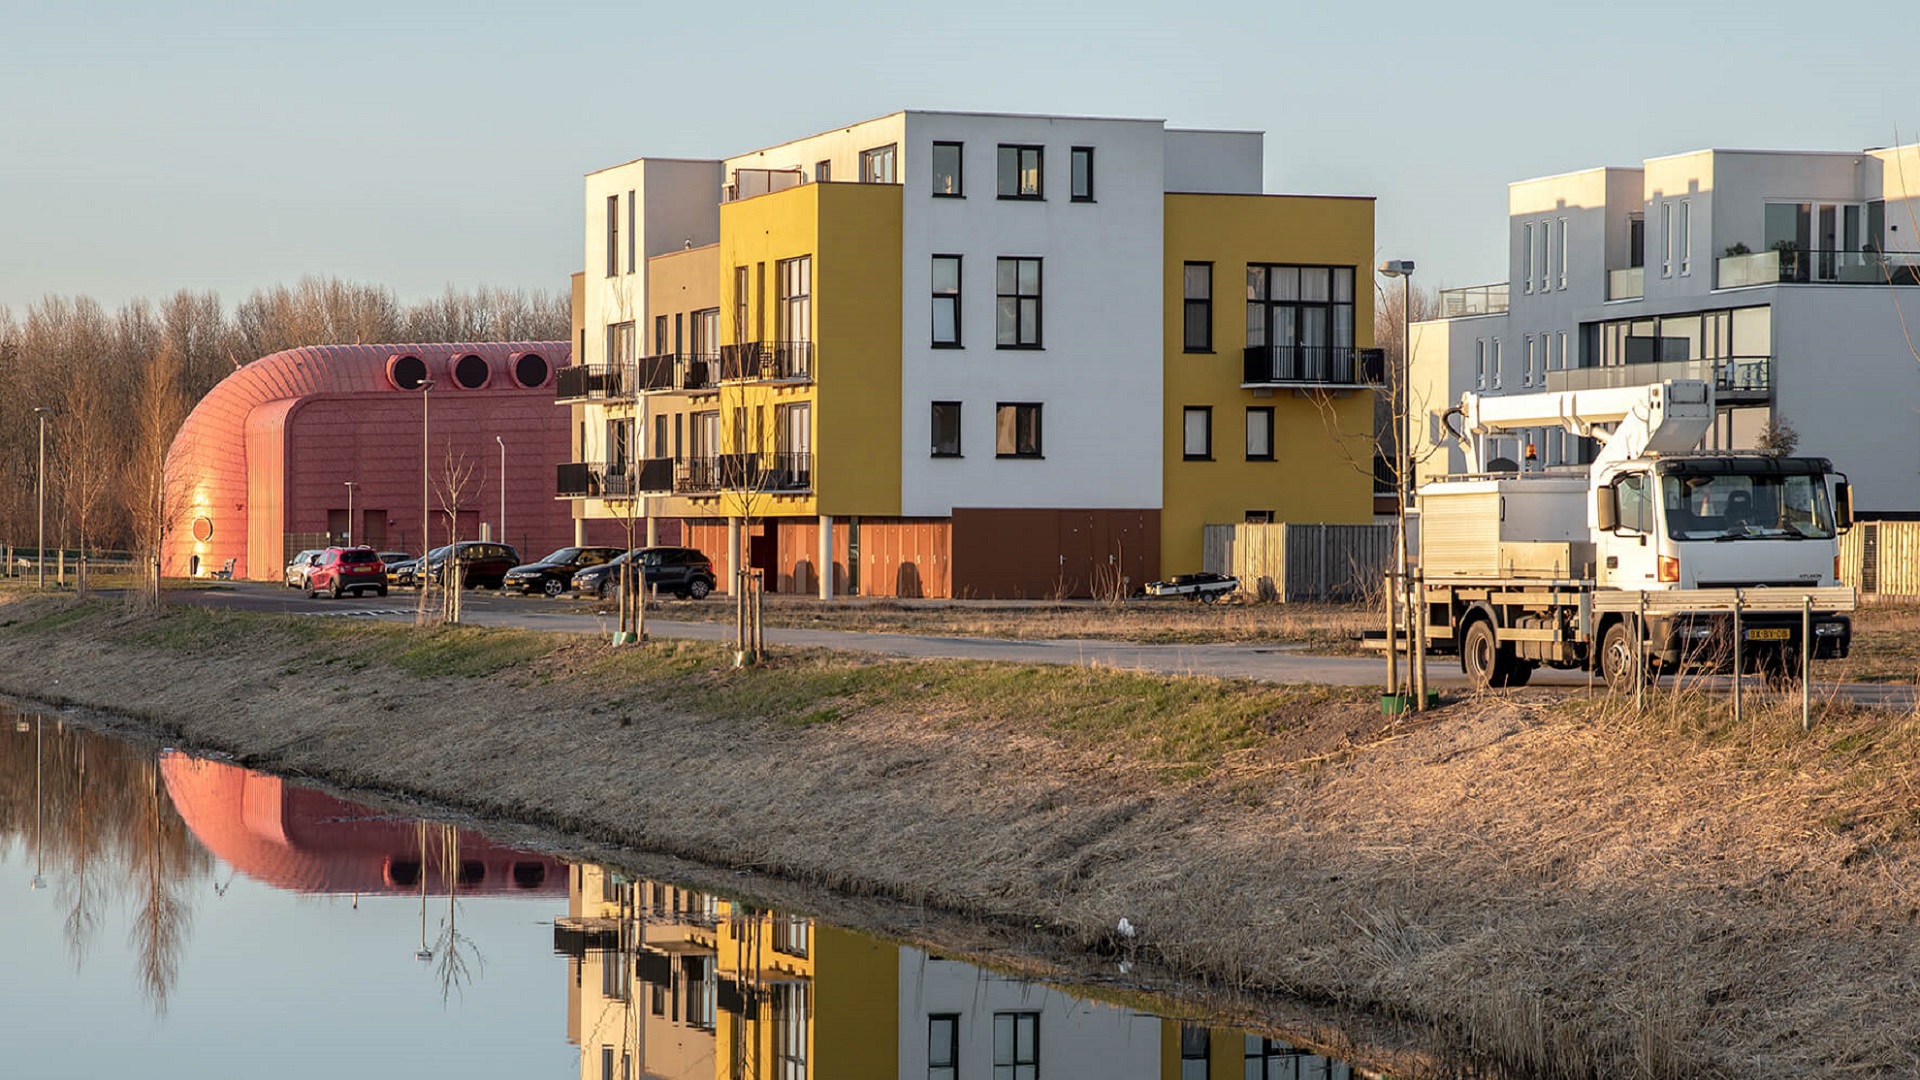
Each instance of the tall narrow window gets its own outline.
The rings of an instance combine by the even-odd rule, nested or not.
[[[957,401],[935,401],[931,407],[931,457],[962,457],[961,428],[961,403]]]
[[[1042,405],[1038,403],[998,403],[996,407],[996,456],[1003,458],[1038,458],[1043,456],[1042,427]]]
[[[932,148],[932,194],[941,197],[963,197],[963,144],[958,142],[934,142]]]
[[[831,159],[817,162],[815,168],[815,182],[820,183],[826,183],[832,180]]]
[[[1245,425],[1245,458],[1250,461],[1271,461],[1275,459],[1274,448],[1274,408],[1270,406],[1255,406],[1246,408]]]
[[[1211,1045],[1210,1032],[1204,1025],[1183,1021],[1180,1031],[1180,1044],[1181,1080],[1210,1080],[1209,1062]]]
[[[810,982],[774,982],[771,996],[774,1025],[775,1080],[808,1080],[808,1036],[811,1026],[809,1015]]]
[[[744,266],[736,266],[734,270],[734,340],[737,345],[749,342],[749,289],[748,268]]]
[[[1038,1028],[1040,1016],[1035,1012],[1007,1012],[995,1014],[993,1036],[995,1080],[1039,1080]]]
[[[1070,196],[1072,201],[1087,202],[1094,202],[1094,147],[1072,147],[1071,152],[1071,177]]]
[[[1550,267],[1552,262],[1550,245],[1551,237],[1550,224],[1543,220],[1539,225],[1538,232],[1540,252],[1537,263],[1539,270],[1539,291],[1546,292],[1550,287]]]
[[[776,341],[802,344],[811,341],[811,260],[809,255],[780,261],[776,265],[777,284]]]
[[[1476,339],[1476,354],[1475,383],[1476,389],[1483,390],[1487,388],[1487,344],[1485,339]]]
[[[1680,227],[1679,232],[1679,252],[1680,274],[1685,275],[1690,274],[1691,230],[1690,209],[1690,200],[1681,200],[1679,206]]]
[[[631,273],[636,271],[637,237],[637,202],[634,190],[628,190],[627,197],[626,272]]]
[[[1523,292],[1532,293],[1536,271],[1534,256],[1534,224],[1526,223],[1523,227],[1524,251],[1524,265]]]
[[[619,248],[620,232],[619,209],[619,196],[615,194],[607,197],[606,204],[606,276],[613,277],[619,273]]]
[[[622,365],[630,363],[635,359],[636,353],[635,326],[632,321],[617,323],[607,326],[607,361],[609,365]]]
[[[862,151],[860,155],[861,182],[866,183],[891,184],[896,182],[896,145],[890,144],[883,147]]]
[[[654,341],[651,355],[657,356],[666,354],[668,350],[668,317],[664,315],[657,315],[654,319]]]
[[[1040,348],[1042,343],[1042,261],[1037,258],[1001,258],[997,260],[996,279],[997,314],[996,343],[998,348]]]
[[[1663,247],[1662,276],[1671,276],[1673,272],[1675,240],[1672,202],[1663,202],[1661,206],[1662,240]]]
[[[1567,243],[1568,233],[1568,218],[1559,218],[1557,224],[1559,263],[1558,271],[1559,283],[1559,288],[1564,289],[1568,286],[1568,267],[1569,263]]]
[[[958,1080],[958,1034],[959,1016],[955,1014],[934,1014],[929,1017],[928,1042],[928,1080]]]
[[[1558,336],[1559,368],[1564,371],[1571,366],[1568,362],[1567,356],[1568,336],[1566,331],[1559,331]]]
[[[998,196],[1004,199],[1043,199],[1043,148],[1039,146],[1021,145],[1001,145],[998,149]]]
[[[962,346],[961,333],[961,277],[962,257],[958,255],[934,255],[931,265],[931,344],[937,348],[958,348]]]
[[[1526,334],[1523,340],[1523,387],[1529,387],[1533,384],[1535,361],[1535,337],[1531,334]]]
[[[1502,385],[1502,352],[1500,338],[1492,338],[1491,371],[1491,388],[1498,390]]]
[[[1212,432],[1211,417],[1212,410],[1210,406],[1191,406],[1183,408],[1183,460],[1212,460],[1211,436]]]
[[[1209,262],[1186,262],[1183,272],[1184,316],[1184,351],[1205,353],[1212,351],[1212,302],[1211,289],[1213,265]]]

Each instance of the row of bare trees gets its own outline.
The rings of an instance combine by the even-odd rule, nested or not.
[[[90,297],[48,297],[17,313],[0,305],[0,542],[30,548],[37,539],[40,425],[45,407],[47,544],[68,549],[158,551],[166,519],[161,481],[166,453],[176,430],[195,402],[240,365],[270,353],[302,345],[448,341],[565,340],[569,333],[569,304],[565,293],[482,288],[403,305],[388,288],[328,278],[308,278],[295,285],[259,289],[228,312],[216,293],[181,291],[159,301],[133,300],[112,311]]]

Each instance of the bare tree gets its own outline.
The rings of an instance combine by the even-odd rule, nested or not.
[[[441,615],[445,622],[457,624],[461,617],[461,607],[465,584],[463,564],[459,558],[459,514],[467,498],[475,488],[475,466],[462,454],[456,455],[449,443],[442,472],[434,486],[442,513],[446,516],[448,551],[441,570],[443,602]]]
[[[123,491],[133,526],[134,550],[142,579],[133,596],[137,607],[156,612],[164,605],[160,558],[173,524],[174,510],[184,492],[170,490],[171,485],[185,483],[182,477],[169,482],[166,467],[167,452],[188,408],[182,389],[182,364],[180,355],[169,342],[156,351],[145,365],[135,406],[132,443],[129,449]]]

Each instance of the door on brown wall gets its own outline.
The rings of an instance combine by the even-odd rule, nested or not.
[[[778,592],[778,554],[779,550],[777,524],[772,522],[762,525],[760,534],[751,536],[749,546],[749,567],[762,572],[766,592]]]
[[[347,541],[349,519],[348,510],[342,509],[329,509],[328,516],[327,535],[331,544],[343,544]]]
[[[1057,523],[1059,562],[1059,579],[1053,585],[1059,596],[1089,596],[1095,551],[1096,515],[1087,511],[1063,510],[1058,513]]]
[[[353,538],[356,543],[379,550],[384,549],[387,545],[387,524],[388,518],[386,510],[361,510],[360,515],[361,519],[358,530]]]

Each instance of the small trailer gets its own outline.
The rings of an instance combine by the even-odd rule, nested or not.
[[[1238,577],[1208,572],[1194,574],[1176,575],[1170,579],[1148,583],[1144,588],[1147,596],[1162,598],[1183,597],[1191,601],[1213,604],[1241,587]]]

